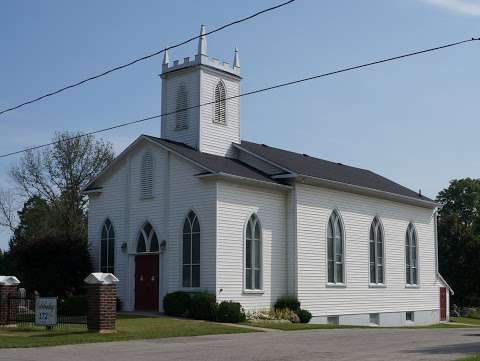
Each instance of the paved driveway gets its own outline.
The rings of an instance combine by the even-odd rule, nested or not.
[[[119,361],[206,360],[210,361],[221,360],[289,360],[350,360],[355,361],[372,360],[391,361],[412,360],[453,360],[459,357],[480,352],[480,330],[462,329],[387,330],[383,329],[372,329],[342,330],[320,330],[285,332],[272,332],[176,338],[157,340],[135,341],[41,348],[37,349],[20,349],[0,350],[0,361],[28,361],[32,360],[53,361]]]

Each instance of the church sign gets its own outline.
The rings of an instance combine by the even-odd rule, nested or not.
[[[36,298],[35,305],[35,324],[41,326],[53,326],[57,324],[57,297],[40,297]]]

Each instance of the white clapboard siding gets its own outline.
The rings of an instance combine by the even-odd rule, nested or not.
[[[239,301],[246,310],[268,308],[281,296],[285,295],[287,291],[286,214],[286,194],[280,192],[223,182],[218,182],[217,221],[217,299]],[[260,294],[249,294],[243,292],[244,243],[244,234],[247,221],[253,213],[257,214],[262,227],[263,255],[263,286],[264,292]]]
[[[175,112],[180,105],[181,109],[186,103],[190,107],[198,105],[200,96],[200,77],[199,72],[180,71],[167,75],[162,81],[162,113],[166,113]],[[199,108],[195,108],[179,113],[175,113],[162,117],[161,123],[162,137],[187,144],[194,148],[199,146],[198,138],[199,130]],[[178,91],[182,86],[185,88],[188,98],[183,97],[178,97]],[[181,103],[179,106],[178,99]]]
[[[435,310],[439,308],[438,285],[436,281],[434,227],[432,210],[354,194],[305,185],[297,185],[296,189],[297,207],[296,211],[297,235],[298,296],[303,307],[311,311],[314,316],[416,310]],[[339,209],[344,224],[346,239],[346,288],[330,288],[326,286],[326,225],[333,209]],[[385,271],[386,288],[370,288],[368,272],[369,250],[369,227],[375,215],[381,218],[385,233]],[[420,287],[415,289],[405,288],[405,234],[408,224],[413,221],[418,233],[419,271]]]
[[[232,156],[232,142],[240,143],[240,127],[239,98],[226,100],[226,115],[225,124],[221,123],[215,122],[215,104],[210,104],[200,108],[200,120],[201,124],[200,133],[200,147],[201,151],[222,156]],[[215,89],[219,81],[222,80],[226,91],[226,97],[229,98],[238,95],[240,91],[240,84],[238,79],[212,69],[204,68],[200,71],[200,99],[201,103],[209,103],[215,101]]]
[[[89,212],[89,240],[96,267],[98,269],[100,231],[104,219],[110,218],[115,228],[116,248],[115,268],[120,281],[118,288],[119,296],[127,310],[134,308],[134,258],[139,230],[146,221],[150,222],[155,230],[160,241],[165,240],[167,244],[167,250],[161,257],[164,266],[160,276],[161,298],[165,293],[181,289],[181,251],[182,237],[181,232],[184,219],[190,209],[194,210],[199,217],[201,229],[201,290],[215,291],[215,234],[216,188],[214,183],[208,183],[194,176],[202,170],[187,161],[156,146],[142,142],[129,152],[128,156],[104,177],[100,196],[90,197]],[[153,163],[153,197],[145,198],[140,195],[141,183],[142,159],[148,151],[151,155]],[[128,249],[124,253],[120,248],[123,242],[128,243]]]

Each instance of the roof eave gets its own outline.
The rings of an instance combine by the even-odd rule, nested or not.
[[[243,183],[251,183],[249,184],[259,185],[271,188],[275,188],[279,189],[288,190],[292,189],[292,187],[288,185],[281,184],[273,182],[263,181],[251,178],[244,177],[230,174],[221,172],[216,173],[200,174],[196,175],[197,178],[208,179],[226,179],[235,181],[239,181]]]
[[[422,199],[418,199],[411,197],[389,192],[366,187],[320,178],[304,175],[299,175],[295,177],[295,181],[302,182],[309,181],[313,185],[317,185],[340,190],[349,191],[353,193],[375,197],[394,201],[427,208],[435,208],[440,206],[439,203]]]

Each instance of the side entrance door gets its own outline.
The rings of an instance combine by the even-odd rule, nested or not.
[[[137,255],[135,258],[135,309],[145,311],[159,311],[159,255]]]
[[[446,321],[447,319],[447,296],[446,289],[447,288],[444,287],[440,288],[440,321]]]

